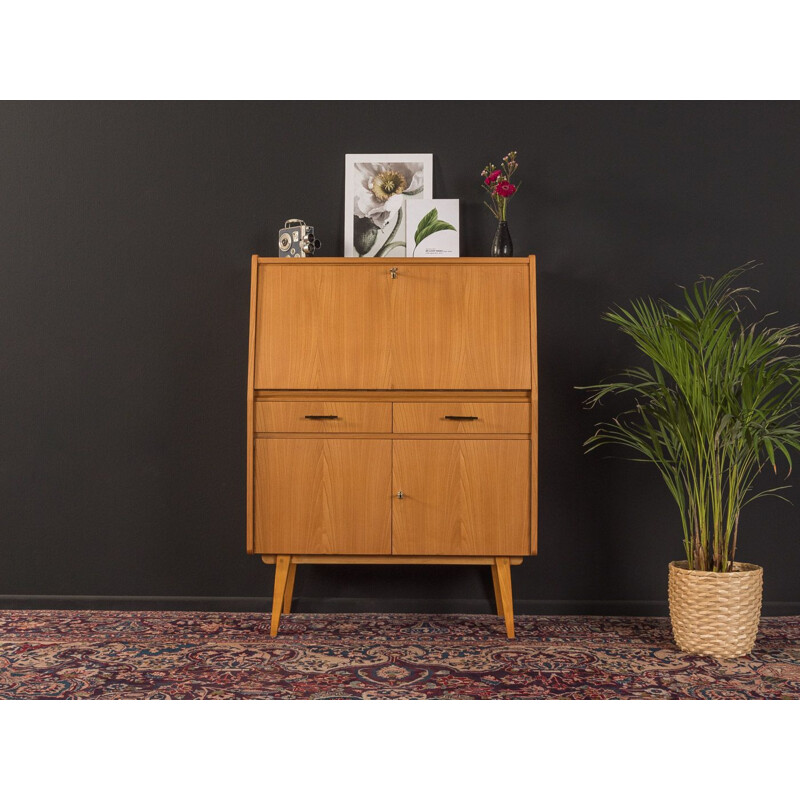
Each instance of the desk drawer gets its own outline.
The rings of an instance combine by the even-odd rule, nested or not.
[[[255,406],[255,432],[275,432],[282,433],[305,432],[330,433],[377,433],[392,432],[391,402],[294,401],[256,401]]]
[[[498,402],[480,403],[436,402],[403,402],[393,404],[393,429],[395,433],[447,433],[472,434],[530,433],[530,407],[528,403],[502,403]]]

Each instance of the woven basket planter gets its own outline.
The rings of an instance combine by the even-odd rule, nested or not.
[[[722,573],[690,570],[686,561],[669,563],[669,602],[671,623],[676,644],[684,652],[721,658],[731,658],[749,654],[754,644],[760,619],[763,579],[763,567],[745,563],[734,562],[734,572]]]

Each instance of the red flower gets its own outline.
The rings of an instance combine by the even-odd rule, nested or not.
[[[498,183],[496,187],[496,192],[502,197],[507,198],[513,195],[516,191],[516,186],[510,183],[506,179]]]
[[[497,169],[489,175],[485,180],[485,184],[488,185],[495,183],[501,174],[501,170]]]

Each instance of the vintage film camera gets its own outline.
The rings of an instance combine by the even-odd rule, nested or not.
[[[314,227],[306,224],[302,219],[290,219],[285,222],[285,227],[279,232],[279,257],[304,257],[313,255],[316,249],[321,246],[320,241],[315,238]]]

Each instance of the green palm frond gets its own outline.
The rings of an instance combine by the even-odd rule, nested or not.
[[[687,559],[693,569],[721,571],[731,570],[735,554],[739,516],[744,505],[762,496],[779,496],[783,486],[753,494],[753,483],[764,468],[777,474],[785,465],[787,477],[792,468],[792,451],[800,451],[800,326],[767,327],[763,319],[745,326],[742,316],[756,290],[736,285],[743,274],[756,265],[750,262],[717,278],[704,277],[684,290],[681,308],[663,300],[637,299],[602,316],[631,338],[650,363],[647,367],[628,368],[613,378],[581,388],[590,392],[585,405],[592,408],[611,395],[632,396],[634,405],[608,422],[600,423],[585,444],[586,453],[605,445],[620,446],[634,452],[628,458],[655,464],[680,510]]]

